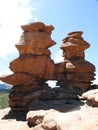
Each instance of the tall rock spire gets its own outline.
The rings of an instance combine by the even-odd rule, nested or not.
[[[9,84],[15,85],[26,84],[26,83],[29,84],[29,82],[35,80],[35,78],[39,78],[43,79],[44,78],[49,79],[53,78],[55,65],[54,64],[50,57],[51,54],[49,49],[48,48],[56,44],[52,39],[51,41],[51,33],[54,28],[52,25],[48,26],[47,26],[43,23],[39,22],[35,22],[30,24],[21,26],[24,32],[20,38],[19,44],[18,42],[16,45],[17,50],[18,48],[19,53],[19,57],[11,62],[10,64],[10,68],[14,73],[14,74],[4,77],[2,77],[2,81],[3,81]]]
[[[87,42],[82,38],[82,33],[84,32],[78,31],[76,32],[72,32],[67,34],[69,35],[67,37],[63,39],[61,47],[60,47],[63,51],[63,56],[65,61],[66,75],[66,81],[67,79],[70,83],[69,84],[73,86],[77,87],[83,90],[87,90],[88,89],[90,85],[92,80],[94,80],[94,78],[95,66],[89,62],[85,60],[85,56],[84,52],[88,47],[89,49],[90,44]]]
[[[53,61],[50,56],[51,54],[49,48],[54,45],[56,44],[51,38],[51,34],[53,29],[54,31],[54,27],[52,25],[48,26],[41,22],[37,22],[33,23],[29,23],[31,24],[21,26],[21,27],[23,30],[23,34],[21,35],[19,43],[16,44],[16,48],[18,49],[19,53],[19,57],[14,60],[10,63],[10,69],[13,73],[13,74],[1,77],[0,80],[9,84],[13,85],[13,88],[11,93],[10,94],[10,100],[9,104],[12,109],[13,110],[17,111],[24,110],[28,107],[28,102],[24,100],[26,99],[24,97],[29,94],[38,89],[40,89],[42,88],[43,80],[44,82],[46,81],[50,79],[50,80],[54,78],[54,73],[55,65]],[[47,86],[47,85],[45,82],[44,84]]]

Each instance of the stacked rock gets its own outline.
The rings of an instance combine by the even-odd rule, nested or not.
[[[20,54],[18,58],[14,60],[10,63],[10,68],[14,73],[11,75],[5,76],[0,78],[2,81],[7,83],[13,85],[12,91],[9,96],[10,99],[9,104],[12,109],[13,110],[18,111],[22,111],[28,109],[28,106],[27,101],[24,100],[27,98],[23,98],[27,95],[39,89],[40,90],[42,86],[46,86],[48,85],[42,82],[48,79],[53,79],[54,75],[54,71],[55,65],[53,61],[51,60],[50,55],[51,54],[48,48],[56,44],[52,39],[51,41],[51,33],[54,28],[52,25],[48,26],[41,22],[36,22],[27,25],[21,26],[23,30],[24,31],[22,37],[21,35],[20,40],[18,44],[16,44],[16,48],[18,49],[19,53]]]
[[[81,37],[83,32],[79,31],[76,32],[74,32],[68,33],[68,36],[67,37],[63,39],[63,44],[62,42],[61,48],[63,51],[63,55],[66,68],[66,81],[64,81],[62,82],[63,86],[65,85],[65,87],[69,88],[73,87],[79,89],[83,91],[86,91],[90,86],[92,80],[94,80],[94,73],[95,69],[94,65],[90,63],[84,59],[85,57],[84,51],[91,45],[88,43]],[[60,84],[61,84],[61,83],[57,83]]]
[[[47,77],[48,79],[53,77],[54,69],[55,66],[53,61],[50,58],[50,51],[47,49],[57,43],[50,39],[52,38],[50,37],[51,31],[55,28],[51,25],[52,26],[46,26],[42,23],[40,22],[36,22],[38,23],[33,23],[28,25],[22,26],[22,28],[24,31],[22,36],[21,36],[19,44],[16,44],[16,48],[17,48],[20,54],[20,57],[12,62],[11,61],[10,68],[13,72],[21,72],[28,73],[34,76],[35,77],[42,79]]]
[[[76,100],[80,97],[77,95],[81,94],[89,88],[90,88],[91,82],[94,78],[94,73],[95,69],[94,65],[93,65],[84,59],[85,57],[84,51],[90,46],[81,36],[83,32],[72,32],[68,34],[68,35],[63,41],[61,48],[63,51],[64,62],[59,63],[55,64],[53,60],[52,61],[50,56],[51,54],[48,48],[56,44],[52,39],[51,41],[51,34],[54,29],[53,25],[47,26],[41,22],[37,22],[26,25],[20,27],[23,29],[23,33],[18,44],[16,44],[16,48],[18,49],[19,53],[19,57],[14,60],[11,62],[9,67],[13,73],[13,74],[5,76],[0,77],[0,80],[9,84],[13,85],[11,93],[9,95],[9,104],[11,108],[12,111],[25,111],[39,109],[50,109],[52,108],[57,109],[63,111],[66,107],[69,108],[69,104],[71,104],[71,107],[75,105],[75,103],[81,104],[80,100]],[[45,82],[48,80],[57,80],[57,86],[61,86],[59,87],[53,88],[49,87],[47,83]]]

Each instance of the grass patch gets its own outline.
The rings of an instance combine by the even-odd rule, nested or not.
[[[9,107],[9,102],[8,104],[9,100],[9,91],[2,90],[1,92],[0,90],[0,109],[3,109]]]

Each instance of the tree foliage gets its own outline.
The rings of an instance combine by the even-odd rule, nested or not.
[[[9,93],[7,90],[7,92],[5,91],[1,91],[0,94],[0,109],[3,109],[9,106],[8,104],[9,100],[9,95],[8,97]]]

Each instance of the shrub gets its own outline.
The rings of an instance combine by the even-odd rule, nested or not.
[[[8,105],[9,99],[9,95],[8,97],[9,93],[10,92],[3,91],[1,92],[0,93],[0,109],[5,109],[3,108],[9,107],[9,103]]]

